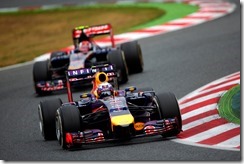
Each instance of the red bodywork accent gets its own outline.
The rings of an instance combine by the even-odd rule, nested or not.
[[[70,133],[66,133],[65,138],[66,144],[73,144],[73,142],[72,135]]]
[[[92,112],[93,113],[99,112],[100,111],[106,110],[106,108],[102,107],[98,107],[100,108],[93,109]]]
[[[73,30],[73,38],[79,38],[82,32],[81,30]]]
[[[69,80],[68,79],[66,83],[67,85],[67,90],[68,100],[69,102],[73,102],[73,98],[71,90],[71,88]]]

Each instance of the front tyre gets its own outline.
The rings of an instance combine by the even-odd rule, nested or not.
[[[51,100],[41,101],[39,105],[38,104],[38,109],[39,121],[40,129],[41,133],[45,140],[52,140],[56,139],[55,126],[55,117],[57,109],[62,105],[62,103],[61,99],[53,99]]]
[[[182,120],[180,111],[178,102],[174,94],[170,92],[165,92],[167,93],[163,93],[159,94],[155,97],[158,104],[158,108],[159,118],[162,119],[172,118],[176,118],[177,126],[176,128],[162,135],[165,137],[168,137],[175,136],[181,132],[182,128]]]
[[[35,91],[37,94],[42,96],[43,95],[49,94],[52,92],[47,91],[43,91],[39,88],[37,87],[37,83],[41,81],[47,81],[51,80],[51,74],[49,70],[48,63],[49,65],[49,60],[44,60],[46,61],[39,61],[34,63],[33,68],[33,78]]]
[[[81,127],[81,119],[79,110],[76,106],[70,105],[66,106],[63,106],[57,110],[56,117],[56,136],[60,144],[63,149],[69,149],[76,145],[74,145],[71,143],[67,143],[66,138],[66,133],[74,132],[78,132],[82,130]]]

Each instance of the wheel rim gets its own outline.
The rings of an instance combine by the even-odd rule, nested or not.
[[[62,147],[63,147],[63,133],[62,128],[63,130],[62,125],[62,123],[59,111],[57,111],[56,122],[55,120],[56,124],[56,135],[57,139]]]
[[[122,52],[122,58],[124,66],[126,70],[126,74],[128,75],[129,71],[128,72],[128,67],[126,62],[124,52]]]
[[[42,136],[45,137],[44,130],[43,118],[42,113],[41,107],[42,106],[38,105],[38,109],[39,121],[39,126]]]
[[[121,70],[117,70],[118,78],[119,81],[121,81]]]
[[[140,62],[142,68],[142,70],[144,65],[143,60],[141,50],[142,49],[138,48],[139,50],[139,56],[138,54]]]
[[[57,116],[56,118],[56,122],[55,120],[56,126],[56,136],[58,141],[60,142],[60,122]]]
[[[159,115],[159,119],[162,119],[162,115],[159,104],[158,103],[156,98],[154,96],[153,101],[156,106],[157,110],[157,111]]]

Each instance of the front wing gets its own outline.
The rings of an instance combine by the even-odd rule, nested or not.
[[[81,146],[82,144],[99,143],[113,141],[118,140],[120,139],[114,138],[106,138],[102,131],[99,129],[90,129],[82,132],[78,132],[66,133],[65,138],[66,136],[66,143],[68,148],[79,145]],[[168,118],[170,119],[156,120],[150,121],[144,124],[143,131],[143,132],[134,136],[131,136],[131,138],[145,137],[149,136],[160,135],[164,136],[164,134],[176,129],[177,127],[178,129],[178,124],[177,118]]]
[[[38,88],[42,91],[48,91],[46,92],[53,91],[62,90],[67,88],[66,80],[64,79],[56,79],[58,80],[46,81],[42,81],[35,83],[36,87]],[[82,86],[84,84],[91,84],[91,81],[92,77],[87,78],[73,79],[72,84],[73,88],[75,86]]]
[[[60,80],[46,81],[42,81],[38,82],[35,84],[37,88],[38,88],[42,91],[52,91],[61,90],[66,88],[66,81],[61,79]]]

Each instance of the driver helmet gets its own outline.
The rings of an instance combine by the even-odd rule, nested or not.
[[[98,99],[104,98],[105,97],[112,96],[114,92],[114,88],[113,87],[110,83],[106,82],[104,83],[102,83],[98,85],[97,92]]]
[[[88,53],[92,48],[92,44],[88,41],[82,41],[81,43],[80,41],[79,47],[80,51],[84,53]]]

